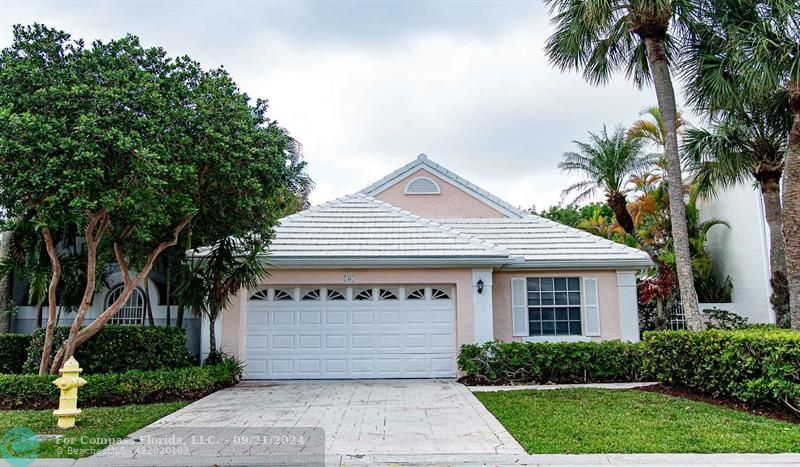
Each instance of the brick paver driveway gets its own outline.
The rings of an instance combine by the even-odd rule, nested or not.
[[[449,380],[353,380],[337,381],[246,382],[210,395],[160,420],[141,431],[147,433],[157,427],[159,436],[169,435],[169,428],[192,427],[317,427],[325,430],[327,457],[339,457],[343,462],[401,456],[411,459],[455,455],[524,455],[524,450],[502,426],[464,386]],[[216,454],[200,447],[189,454],[207,458]],[[237,454],[227,450],[228,456]]]

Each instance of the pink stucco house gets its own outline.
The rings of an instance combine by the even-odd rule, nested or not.
[[[271,275],[260,288],[241,291],[223,315],[216,329],[222,348],[245,362],[247,379],[456,377],[456,353],[462,344],[499,340],[576,341],[615,339],[635,341],[639,338],[635,272],[652,264],[645,253],[523,212],[421,155],[417,159],[355,194],[282,218],[270,250]]]

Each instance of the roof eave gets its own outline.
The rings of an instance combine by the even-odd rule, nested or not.
[[[266,259],[271,266],[280,267],[293,267],[304,268],[321,267],[326,268],[349,267],[425,267],[423,268],[462,266],[492,266],[501,267],[516,263],[518,259],[505,256],[490,257],[492,256],[478,257],[461,256],[457,257],[321,257],[279,257],[271,256]]]
[[[592,269],[593,270],[602,269],[625,270],[639,270],[651,267],[653,264],[650,259],[636,258],[630,259],[613,259],[591,260],[527,260],[510,264],[504,266],[504,269],[525,269],[562,270]]]

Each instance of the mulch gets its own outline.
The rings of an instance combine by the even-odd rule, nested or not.
[[[793,412],[790,409],[776,406],[770,407],[756,407],[733,399],[696,392],[691,389],[687,388],[667,386],[660,384],[636,388],[635,390],[651,392],[707,403],[724,407],[751,414],[791,423],[800,424],[800,415]]]

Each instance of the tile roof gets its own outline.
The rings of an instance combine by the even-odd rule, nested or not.
[[[513,219],[442,219],[432,220],[418,216],[359,192],[281,219],[270,247],[270,260],[276,264],[295,265],[339,264],[344,265],[369,264],[442,265],[451,264],[488,264],[535,268],[580,267],[646,267],[650,261],[644,252],[535,216]]]
[[[382,258],[389,261],[403,259],[414,261],[424,258],[440,260],[453,259],[491,260],[495,262],[508,262],[509,252],[469,234],[456,231],[435,221],[420,217],[396,207],[362,194],[353,194],[281,219],[269,249],[271,260],[295,260],[309,263],[313,260],[345,261],[374,260]]]
[[[633,267],[647,267],[651,261],[645,252],[534,215],[527,215],[520,219],[493,219],[481,218],[459,219],[436,219],[442,224],[464,233],[473,235],[510,252],[512,256],[522,257],[525,263],[517,265],[526,267],[591,266],[596,267],[629,265]]]

